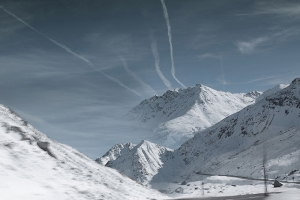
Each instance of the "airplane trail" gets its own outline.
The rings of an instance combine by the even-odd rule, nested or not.
[[[121,62],[122,61],[125,71],[130,75],[146,89],[146,90],[151,92],[153,96],[154,95],[157,95],[157,93],[151,86],[147,84],[135,73],[129,69],[126,61],[123,57],[120,57]]]
[[[186,87],[183,83],[178,80],[175,74],[176,73],[175,68],[173,52],[172,38],[171,29],[171,25],[170,25],[168,13],[167,8],[165,4],[164,0],[161,0],[162,5],[164,14],[165,21],[166,21],[168,31],[168,35],[170,47],[171,66],[172,67],[171,69],[171,73],[173,77],[177,82],[178,83],[184,88],[186,88]]]
[[[223,58],[224,57],[220,56],[220,60],[221,74],[222,74],[221,77],[221,81],[223,85],[226,85],[227,83],[225,79],[224,69],[223,64]]]
[[[172,87],[170,81],[165,77],[161,71],[160,66],[160,59],[159,54],[157,48],[157,44],[153,37],[151,37],[152,42],[151,45],[152,52],[155,60],[155,65],[156,71],[158,75],[161,79],[165,85],[165,86],[169,88],[167,89],[172,89]]]
[[[120,86],[126,89],[139,96],[143,96],[142,95],[133,89],[127,86],[119,80],[106,74],[100,70],[96,68],[94,64],[92,63],[87,59],[71,50],[70,48],[60,43],[49,37],[43,33],[39,31],[27,23],[17,16],[6,9],[2,6],[0,4],[0,7],[2,10],[16,19],[31,29],[56,45],[63,49],[67,52],[80,59],[89,65],[89,66],[97,71],[112,81],[116,83]]]
[[[220,76],[219,81],[222,85],[223,91],[225,91],[225,85],[229,84],[228,83],[225,79],[224,69],[223,64],[223,57],[221,54],[219,57],[220,62],[221,74],[221,78]]]

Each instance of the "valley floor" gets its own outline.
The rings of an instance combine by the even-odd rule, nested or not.
[[[222,176],[204,176],[203,185],[201,180],[197,181],[182,183],[157,183],[151,188],[157,189],[166,194],[172,198],[178,199],[187,198],[199,198],[229,196],[252,194],[264,193],[264,182],[255,180],[249,180],[238,178]],[[273,181],[268,181],[268,192],[272,193],[265,199],[272,200],[282,200],[300,200],[300,184],[292,183],[283,183],[283,186],[279,188],[273,188]]]

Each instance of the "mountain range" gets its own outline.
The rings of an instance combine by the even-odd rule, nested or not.
[[[217,91],[202,85],[167,92],[161,97],[157,96],[144,101],[128,113],[132,120],[149,127],[159,127],[163,124],[168,124],[168,130],[178,130],[175,135],[171,132],[165,136],[172,137],[173,145],[181,145],[174,150],[152,142],[144,140],[137,144],[127,143],[115,145],[103,156],[94,161],[71,147],[52,140],[29,124],[12,110],[0,104],[0,154],[1,158],[0,169],[0,185],[1,197],[5,199],[92,199],[165,199],[169,197],[149,187],[163,190],[173,184],[177,183],[185,185],[190,182],[202,180],[203,175],[225,175],[248,178],[261,179],[265,168],[268,176],[273,179],[300,181],[300,78],[296,78],[288,85],[279,85],[263,93],[257,92],[234,94]],[[178,137],[179,130],[189,130],[180,126],[195,127],[192,131],[184,132],[185,137]],[[162,143],[172,143],[159,136],[158,140]],[[230,109],[237,111],[230,114]],[[174,125],[177,119],[178,125]]]
[[[300,78],[297,78],[287,87],[278,91],[226,118],[208,129],[201,131],[193,138],[184,143],[181,147],[175,150],[173,154],[174,159],[165,163],[163,168],[159,172],[158,176],[153,179],[154,181],[184,179],[188,180],[197,178],[196,175],[202,173],[241,176],[262,178],[263,162],[264,153],[267,160],[266,169],[268,174],[273,178],[285,179],[290,178],[300,171]],[[177,175],[175,179],[174,173]]]
[[[127,116],[130,120],[133,126],[138,130],[141,128],[148,129],[149,135],[146,139],[152,142],[174,149],[179,147],[184,142],[193,137],[196,132],[203,130],[209,127],[223,119],[249,105],[253,104],[262,93],[255,91],[247,93],[237,93],[233,94],[228,92],[218,91],[201,84],[198,84],[194,87],[189,87],[185,89],[181,89],[169,90],[161,96],[155,96],[145,100],[130,110]]]
[[[265,166],[268,176],[280,180],[293,179],[300,180],[300,78],[296,78],[288,85],[280,85],[266,91],[262,96],[263,98],[255,100],[251,105],[247,106],[235,113],[226,117],[212,126],[202,130],[200,129],[187,141],[174,151],[170,150],[158,151],[165,148],[150,142],[144,141],[139,145],[124,154],[115,157],[107,166],[115,168],[128,174],[133,172],[127,172],[134,168],[130,164],[136,163],[135,170],[139,170],[138,176],[134,179],[143,184],[149,184],[154,188],[162,182],[168,183],[181,182],[186,182],[200,180],[203,174],[241,176],[241,177],[262,179],[263,175],[263,158],[267,161]],[[144,153],[139,153],[138,149],[145,144],[148,152],[153,152],[150,159],[144,154],[145,160],[141,159]],[[151,118],[142,118],[141,123],[147,123],[147,120],[154,124],[156,117]],[[150,164],[154,161],[160,165],[155,165],[155,173],[150,173]],[[163,110],[171,106],[165,105],[156,116],[162,116]],[[170,111],[169,117],[175,113],[180,113],[181,106],[178,111]],[[141,104],[145,106],[150,103],[148,100]],[[142,172],[147,172],[149,176],[145,176]],[[139,116],[146,116],[141,111]],[[182,100],[182,102],[188,102],[188,100]],[[155,155],[155,152],[160,152]]]

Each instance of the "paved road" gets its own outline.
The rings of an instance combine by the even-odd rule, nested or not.
[[[239,178],[247,180],[263,181],[264,181],[264,179],[254,178],[240,176],[230,175],[217,175],[202,173],[199,172],[195,174],[210,176],[223,176],[228,177]],[[291,181],[277,180],[282,183],[287,183],[300,184],[300,182],[298,181]],[[274,179],[269,179],[266,181],[274,181]]]
[[[261,193],[263,194],[256,194],[242,195],[234,196],[218,197],[211,197],[195,198],[180,198],[175,200],[262,200],[268,198],[264,195],[266,194]]]

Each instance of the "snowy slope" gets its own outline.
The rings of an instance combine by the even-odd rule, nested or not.
[[[172,91],[168,91],[161,96],[155,96],[145,100],[135,107],[128,113],[128,117],[136,126],[147,127],[152,132],[151,136],[147,139],[155,143],[171,148],[177,148],[188,139],[193,137],[195,132],[205,129],[218,122],[224,118],[230,115],[255,102],[256,98],[262,93],[257,92],[232,94],[228,92],[217,91],[201,84],[198,84],[194,87],[189,87],[185,89],[176,89]]]
[[[1,159],[0,166],[0,187],[1,199],[8,199],[12,200],[16,199],[45,200],[51,199],[64,200],[68,200],[120,199],[164,199],[167,197],[155,191],[148,189],[122,175],[115,170],[102,166],[69,146],[61,144],[50,139],[45,135],[35,129],[10,110],[2,105],[0,105],[0,155]]]
[[[95,161],[102,165],[106,165],[107,162],[115,160],[122,155],[125,154],[133,149],[136,145],[131,143],[120,143],[122,144],[117,144],[113,146],[110,150],[101,157],[97,158]]]
[[[259,101],[265,98],[266,97],[271,95],[289,86],[289,84],[281,84],[277,85],[274,87],[263,92],[256,100],[257,101]]]
[[[163,181],[164,182],[182,181],[185,180],[190,181],[201,180],[201,173],[239,176],[257,178],[262,178],[262,165],[264,146],[267,154],[267,164],[266,168],[269,177],[290,180],[294,177],[298,182],[300,179],[300,78],[297,78],[287,87],[259,101],[228,117],[211,127],[198,133],[195,137],[189,140],[173,153],[173,158],[164,163],[164,167],[160,169],[158,174],[152,180],[152,184]]]
[[[106,165],[107,166],[116,169],[127,176],[141,183],[146,185],[157,172],[162,167],[164,162],[171,156],[173,150],[164,147],[144,140],[137,145],[129,151],[124,152],[115,159],[111,159]]]

